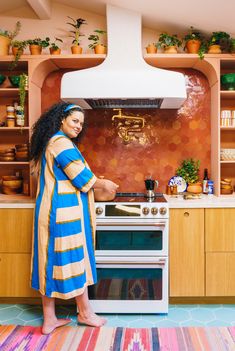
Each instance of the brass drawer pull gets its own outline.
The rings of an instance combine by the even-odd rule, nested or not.
[[[184,216],[187,217],[189,217],[189,212],[184,212]]]

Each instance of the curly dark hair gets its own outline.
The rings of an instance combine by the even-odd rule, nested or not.
[[[64,102],[60,102],[55,104],[43,113],[33,126],[32,129],[32,135],[30,141],[30,160],[32,160],[36,163],[38,162],[43,152],[46,148],[48,142],[51,137],[60,130],[61,126],[61,122],[75,111],[79,111],[84,113],[84,110],[79,106],[74,107],[65,112],[65,110],[71,103]],[[77,142],[77,139],[72,141]]]

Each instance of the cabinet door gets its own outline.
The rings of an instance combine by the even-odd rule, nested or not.
[[[235,296],[235,253],[207,253],[206,256],[206,296]]]
[[[170,209],[170,240],[169,244],[170,248],[170,296],[204,296],[205,292],[204,291],[204,209]]]
[[[0,290],[0,297],[37,297],[40,295],[36,291],[30,288],[30,266],[31,254],[18,254],[0,253],[0,275],[1,279]]]
[[[0,209],[0,221],[1,225],[0,234],[0,252],[31,253],[32,232],[33,224],[33,209],[24,209]]]
[[[206,252],[231,252],[231,251],[235,252],[235,208],[224,208],[222,209],[205,209],[205,226],[206,248]]]

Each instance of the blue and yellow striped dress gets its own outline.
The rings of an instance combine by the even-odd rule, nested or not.
[[[42,157],[38,185],[35,209],[31,275],[31,286],[45,296],[68,299],[82,294],[86,286],[96,283],[96,271],[94,251],[95,235],[95,221],[94,200],[92,187],[96,180],[95,176],[92,172],[78,149],[73,143],[63,132],[59,131],[50,140]]]

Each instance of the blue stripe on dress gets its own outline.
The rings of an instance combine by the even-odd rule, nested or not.
[[[83,159],[82,159],[80,154],[76,148],[75,150],[75,147],[70,148],[72,149],[68,149],[64,150],[57,155],[55,159],[58,164],[63,168],[64,168],[70,164],[71,162],[75,161],[79,161],[83,162]]]
[[[43,155],[41,162],[41,169],[40,178],[39,180],[40,184],[39,188],[40,190],[38,195],[36,199],[34,214],[34,244],[33,253],[34,251],[33,259],[32,274],[31,279],[31,284],[33,288],[38,290],[40,288],[39,285],[39,269],[38,260],[39,256],[38,249],[38,223],[40,208],[41,204],[45,185],[44,176],[46,161],[45,157]]]
[[[78,206],[78,197],[76,193],[71,193],[69,194],[58,194],[57,203],[57,208],[65,208],[69,207]],[[79,217],[79,212],[78,215]]]
[[[82,231],[81,224],[81,220],[77,220],[72,222],[59,223],[55,223],[54,228],[54,236],[57,237],[64,237],[80,233]]]
[[[77,262],[81,261],[84,257],[84,251],[82,245],[81,247],[66,251],[62,252],[55,252],[54,255],[54,265],[59,266],[63,266],[68,264]]]
[[[85,271],[84,273],[76,277],[65,279],[67,280],[54,280],[54,287],[56,292],[58,291],[61,293],[68,293],[83,287],[85,285],[86,281],[86,276]]]
[[[82,189],[92,178],[94,176],[90,169],[89,169],[85,167],[72,181],[72,184],[79,189]]]
[[[92,229],[90,216],[84,216],[84,224],[86,241],[87,249],[93,277],[95,284],[97,281],[97,276],[95,258],[93,241],[92,234]],[[87,193],[83,193],[81,192],[80,194],[83,206],[83,212],[84,212],[91,215],[89,207],[88,199],[88,195]]]

